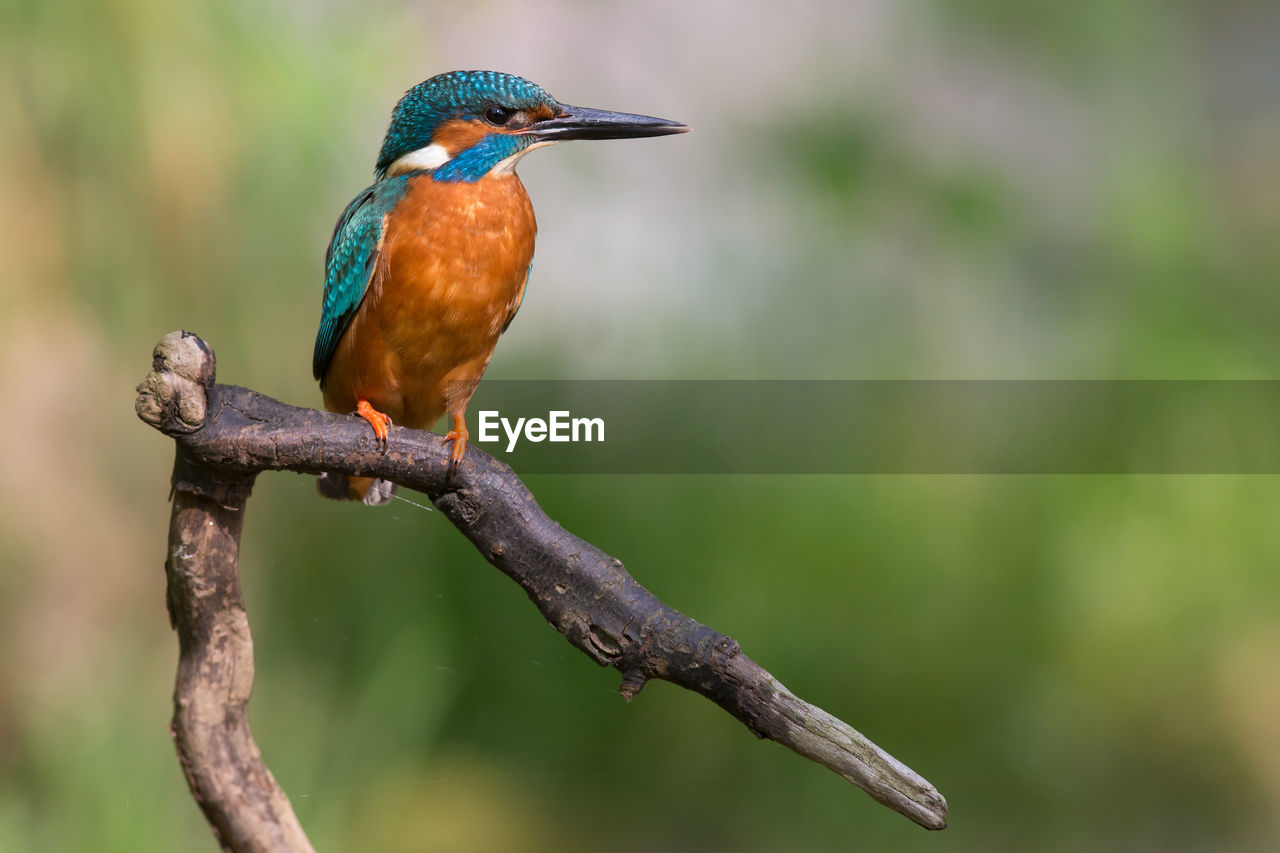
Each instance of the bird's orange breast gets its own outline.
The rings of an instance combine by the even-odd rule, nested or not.
[[[350,412],[362,398],[401,425],[429,429],[444,413],[461,413],[488,364],[499,335],[520,303],[534,251],[537,221],[521,181],[513,174],[487,176],[477,182],[436,182],[427,174],[412,177],[404,198],[387,217],[376,265],[362,304],[336,349],[322,386],[327,409]]]

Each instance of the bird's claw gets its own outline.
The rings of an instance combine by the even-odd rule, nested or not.
[[[454,442],[451,450],[449,463],[446,472],[446,481],[451,479],[464,456],[467,442],[469,437],[469,432],[460,417],[455,417],[455,427],[443,436],[442,442]]]
[[[392,424],[392,419],[388,415],[377,410],[366,400],[359,400],[355,413],[367,420],[374,431],[377,447],[381,453],[385,453],[388,445],[389,428]]]

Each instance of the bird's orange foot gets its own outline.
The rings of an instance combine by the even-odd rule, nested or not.
[[[454,441],[446,474],[446,480],[451,479],[458,465],[463,458],[469,435],[463,415],[454,415],[454,428],[443,437],[442,442]]]
[[[374,431],[377,443],[381,451],[385,453],[389,434],[388,428],[392,423],[392,419],[387,415],[375,409],[367,400],[361,399],[357,405],[356,413],[368,421]]]

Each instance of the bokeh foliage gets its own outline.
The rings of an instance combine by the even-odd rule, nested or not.
[[[688,138],[538,152],[522,169],[544,226],[530,297],[491,368],[506,377],[1031,378],[1276,378],[1280,319],[1280,13],[1253,3],[823,2],[634,10],[572,0],[534,5],[85,2],[10,0],[0,12],[0,396],[7,472],[0,486],[0,850],[212,850],[164,733],[175,646],[161,604],[168,445],[133,420],[128,401],[155,339],[177,327],[200,331],[218,351],[221,378],[303,404],[319,402],[308,371],[323,251],[334,216],[366,180],[396,93],[435,71],[481,65],[527,74],[568,101],[672,116],[695,124]],[[251,504],[242,563],[258,658],[253,727],[319,849],[451,850],[1108,849],[1274,850],[1280,811],[1280,497],[1274,477],[534,477],[528,483],[554,518],[624,560],[641,581],[678,608],[731,634],[798,693],[849,720],[935,782],[951,801],[953,827],[929,836],[824,771],[751,736],[713,706],[661,683],[627,706],[614,693],[618,678],[585,662],[439,516],[405,502],[377,512],[319,501],[303,477],[263,476]],[[778,413],[779,440],[803,441],[804,412]]]

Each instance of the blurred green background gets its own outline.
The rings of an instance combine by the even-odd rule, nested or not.
[[[163,567],[171,445],[133,417],[132,396],[160,336],[178,327],[198,331],[217,349],[220,377],[302,405],[320,402],[309,369],[325,244],[338,211],[367,182],[390,109],[404,88],[445,69],[487,66],[528,76],[567,102],[681,118],[696,132],[670,140],[569,146],[533,155],[521,166],[542,226],[536,271],[523,311],[499,347],[489,375],[519,378],[1280,378],[1280,5],[1257,2],[939,0],[764,3],[367,3],[6,0],[0,16],[0,447],[0,851],[176,851],[216,847],[183,783],[166,729],[177,646],[163,611]],[[951,801],[951,829],[929,835],[824,770],[752,735],[703,699],[657,682],[629,706],[614,693],[619,679],[580,656],[438,515],[400,501],[380,511],[320,501],[306,477],[261,476],[249,512],[241,563],[258,656],[252,722],[260,746],[320,850],[1275,850],[1280,834],[1280,486],[1273,477],[529,477],[550,515],[623,560],[642,583],[683,611],[726,632],[798,694],[848,720],[934,782]],[[803,413],[780,413],[779,429],[804,432]]]

